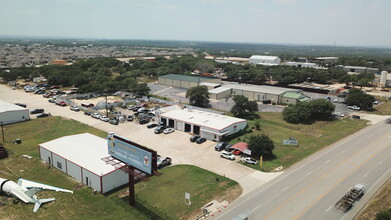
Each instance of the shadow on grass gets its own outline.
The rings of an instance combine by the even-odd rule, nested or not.
[[[121,206],[131,213],[139,219],[143,218],[148,219],[159,220],[163,220],[168,219],[168,220],[172,219],[167,214],[160,211],[155,207],[153,207],[150,205],[145,201],[141,199],[136,197],[135,200],[135,206],[130,206],[129,203],[128,196],[120,198],[119,199],[121,203]]]
[[[278,157],[273,154],[269,155],[267,155],[263,156],[263,160],[266,161],[271,161],[277,159],[277,158]]]

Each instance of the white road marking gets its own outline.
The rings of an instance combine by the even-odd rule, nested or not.
[[[173,87],[169,87],[167,88],[166,88],[162,90],[160,90],[152,94],[156,94],[155,95],[170,89]]]
[[[367,173],[363,176],[365,177],[368,176],[369,173]]]
[[[330,205],[328,209],[327,207],[326,213],[327,212],[334,206]]]
[[[346,149],[344,150],[339,153],[340,155],[344,153],[345,151],[346,153]]]
[[[309,171],[305,176],[307,176],[311,174],[313,172]]]
[[[262,206],[263,205],[260,205],[256,206],[256,207],[251,210],[254,211]]]
[[[331,160],[327,160],[326,162],[325,160],[325,163],[329,163],[330,161]]]
[[[384,161],[379,161],[378,165],[381,165],[383,162]]]
[[[282,192],[289,188],[288,186],[283,189],[280,191]]]

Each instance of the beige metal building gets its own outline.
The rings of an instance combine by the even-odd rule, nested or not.
[[[194,76],[185,75],[173,74],[167,74],[169,75],[160,76],[158,79],[158,83],[162,85],[165,85],[180,88],[188,89],[199,85],[202,83],[206,83],[221,84],[221,79],[217,78],[213,78]]]
[[[209,90],[210,98],[212,99],[219,100],[227,98],[231,96],[232,90],[231,88],[225,87],[219,87],[211,90]]]

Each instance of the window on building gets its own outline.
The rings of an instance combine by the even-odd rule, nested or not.
[[[57,161],[57,167],[60,169],[62,169],[62,164],[61,163]]]

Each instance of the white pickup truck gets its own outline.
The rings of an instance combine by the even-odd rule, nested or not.
[[[349,211],[352,208],[353,204],[363,196],[365,192],[365,186],[361,184],[356,184],[354,187],[350,188],[348,192],[337,202],[335,206],[336,208],[345,212]]]

